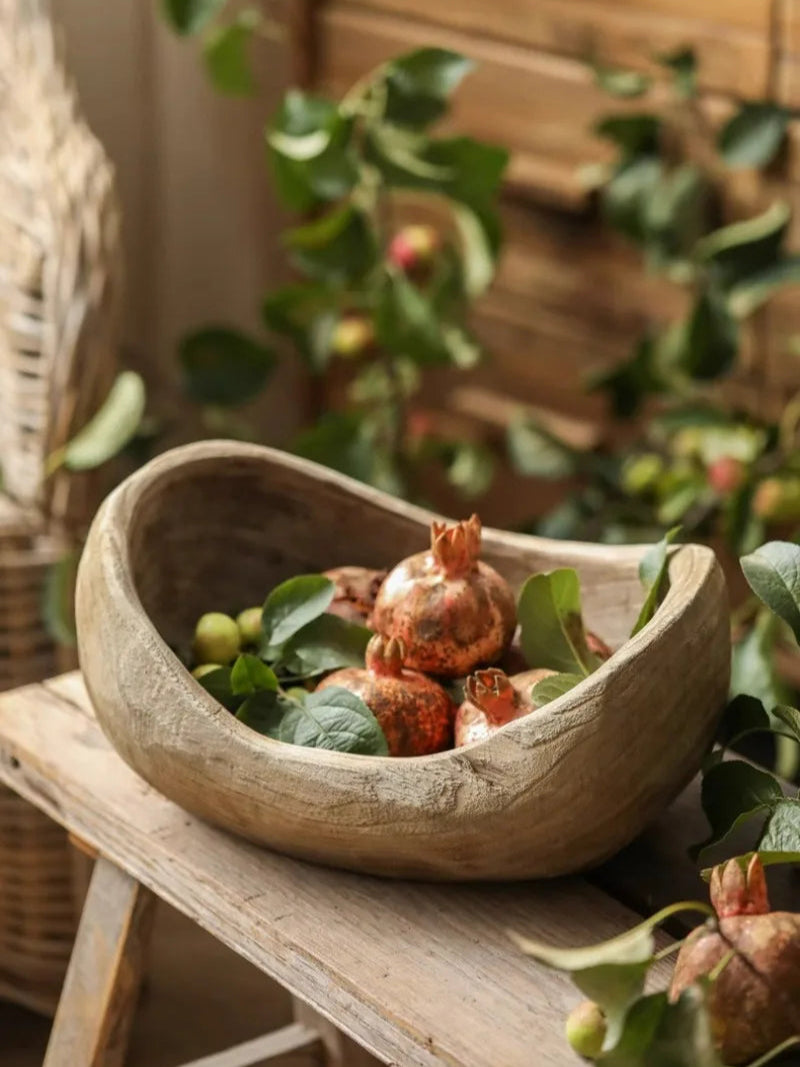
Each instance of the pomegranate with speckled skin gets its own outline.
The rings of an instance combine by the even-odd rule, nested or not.
[[[442,751],[452,745],[454,705],[442,686],[419,672],[405,668],[403,642],[375,634],[367,646],[365,668],[347,668],[331,674],[320,683],[318,690],[333,686],[342,687],[359,696],[378,719],[387,741],[390,756],[416,756]]]
[[[327,612],[340,616],[348,621],[368,625],[378,592],[387,574],[386,570],[375,570],[358,566],[342,566],[324,571],[323,575],[334,582],[334,596]]]
[[[713,1034],[722,1059],[728,1065],[745,1064],[761,1056],[790,1037],[800,1033],[800,914],[770,911],[763,865],[756,854],[751,861],[746,875],[736,859],[713,869],[710,888],[711,900],[719,920],[696,929],[681,949],[677,959],[669,996],[674,1000],[689,986],[710,973],[732,953],[710,987],[708,1004]]]
[[[533,669],[511,677],[495,667],[476,672],[468,677],[465,683],[466,700],[460,706],[456,714],[454,734],[456,747],[486,739],[506,724],[529,713],[536,707],[530,696],[532,687],[540,680],[557,673],[545,668]]]
[[[378,593],[371,624],[377,631],[402,640],[406,650],[405,664],[414,669],[446,677],[463,677],[482,665],[495,663],[509,645],[516,625],[515,600],[510,586],[496,570],[480,560],[481,525],[477,514],[453,526],[436,522],[432,524],[430,550],[407,558],[390,572]]]

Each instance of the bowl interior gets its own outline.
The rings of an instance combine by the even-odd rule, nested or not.
[[[164,468],[163,476],[149,480],[132,510],[128,532],[128,549],[134,584],[143,606],[162,638],[173,647],[184,646],[200,614],[214,609],[234,613],[261,602],[275,584],[294,575],[313,572],[348,563],[376,567],[391,566],[405,556],[428,547],[427,512],[392,502],[368,489],[355,489],[336,477],[320,479],[313,467],[291,461],[269,461],[254,455],[191,461],[176,469]],[[586,551],[585,547],[505,534],[502,543],[486,530],[483,553],[517,588],[532,571],[576,565],[581,575],[586,622],[614,644],[623,642],[643,598],[635,567],[641,551],[603,549]]]

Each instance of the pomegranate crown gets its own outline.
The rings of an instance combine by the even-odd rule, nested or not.
[[[473,514],[470,518],[450,526],[443,522],[433,522],[431,528],[431,550],[435,563],[449,578],[467,573],[476,567],[481,548],[481,523],[478,514]]]
[[[759,856],[754,854],[745,873],[738,860],[733,859],[714,868],[711,875],[710,886],[710,895],[712,904],[719,918],[724,918],[742,915],[758,915],[768,913],[770,908],[764,868]]]
[[[465,683],[465,691],[470,702],[482,711],[493,724],[500,725],[510,721],[515,717],[520,701],[519,695],[508,677],[502,670],[494,668],[477,671],[468,677]]]
[[[367,669],[380,674],[399,676],[402,671],[406,651],[403,641],[397,638],[387,638],[377,632],[370,640],[366,648],[365,659]]]

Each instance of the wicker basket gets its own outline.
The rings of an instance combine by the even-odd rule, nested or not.
[[[114,375],[119,218],[113,191],[113,173],[101,147],[79,115],[75,96],[60,64],[48,7],[44,0],[0,0],[0,461],[4,485],[0,498],[0,690],[24,685],[73,666],[74,650],[59,648],[46,629],[41,606],[51,566],[68,552],[91,519],[102,489],[97,475],[43,477],[48,456],[85,422],[107,393]],[[54,1009],[68,960],[76,925],[72,850],[63,831],[15,795],[0,788],[0,995],[47,1013]]]

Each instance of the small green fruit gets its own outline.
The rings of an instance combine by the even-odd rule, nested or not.
[[[242,645],[255,646],[260,643],[262,632],[262,607],[252,607],[241,612],[237,617],[236,621],[239,631]]]
[[[239,629],[235,620],[226,614],[212,611],[202,616],[196,626],[193,648],[195,660],[202,664],[215,663],[229,665],[239,653],[241,645]]]
[[[567,1018],[565,1030],[567,1039],[573,1050],[586,1059],[595,1060],[601,1054],[606,1033],[607,1027],[605,1016],[597,1004],[591,1001],[585,1001],[574,1009]]]
[[[664,469],[663,459],[657,453],[644,453],[630,458],[625,462],[622,473],[623,486],[627,492],[636,495],[646,492],[653,487]]]
[[[795,475],[775,476],[767,478],[758,485],[753,500],[753,511],[762,519],[775,522],[793,522],[800,519],[800,477]]]
[[[206,663],[198,666],[192,670],[192,676],[198,680],[204,676],[216,670],[222,669],[221,664],[211,663]]]
[[[331,339],[331,352],[341,357],[354,359],[365,354],[375,342],[375,336],[372,323],[362,315],[345,315],[335,326]]]

